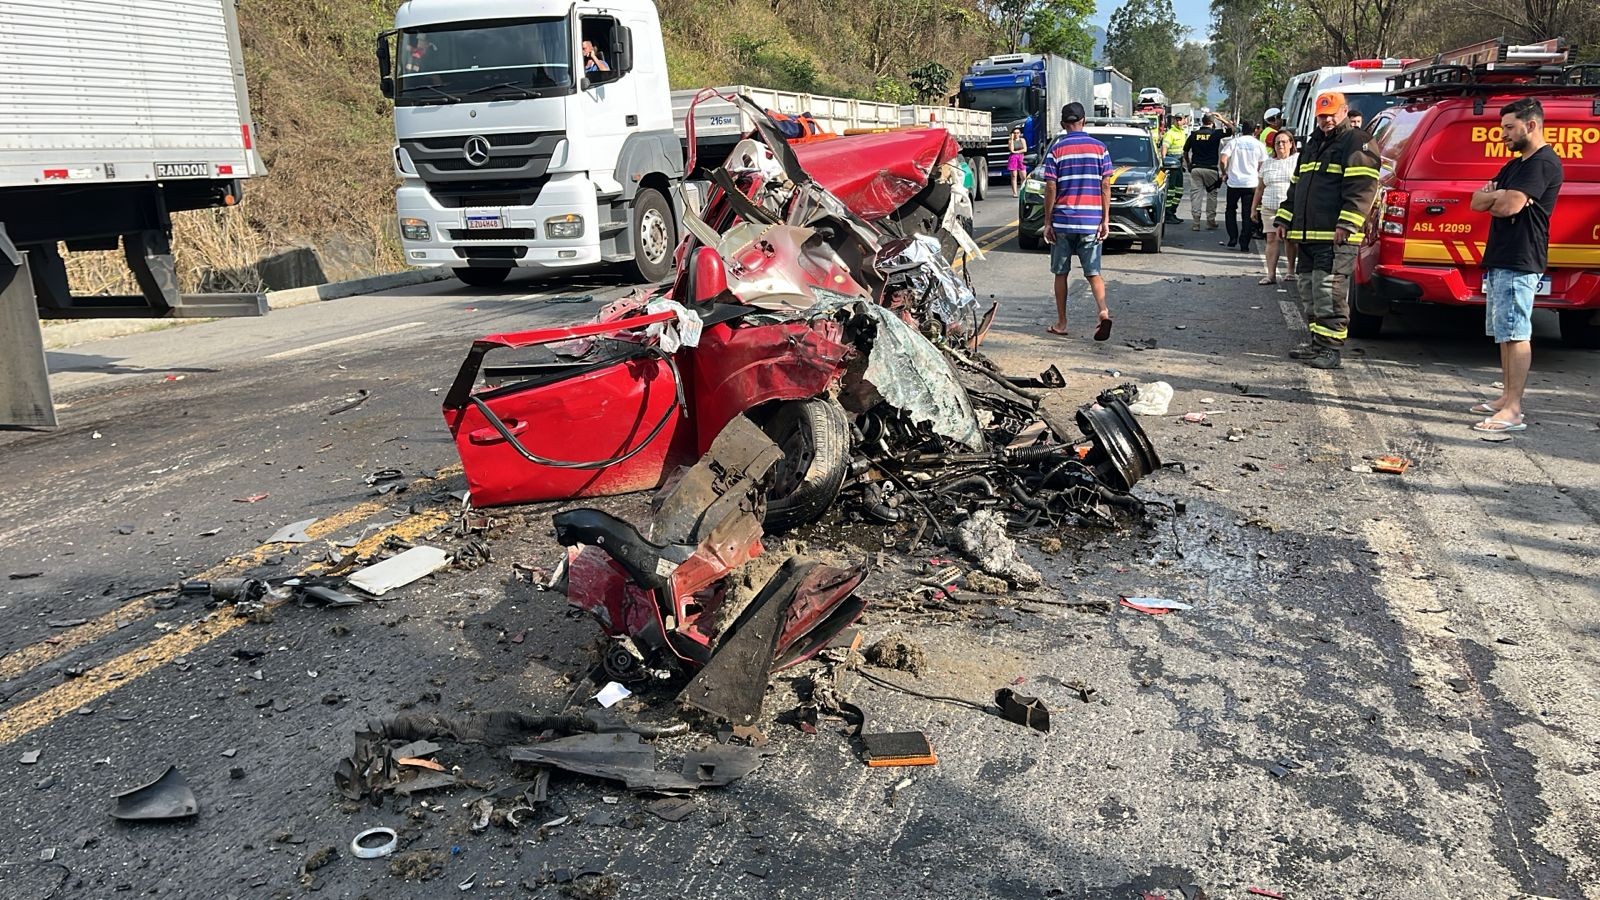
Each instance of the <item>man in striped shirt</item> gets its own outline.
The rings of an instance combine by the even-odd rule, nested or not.
[[[1047,150],[1042,175],[1045,185],[1045,206],[1051,217],[1042,237],[1050,247],[1057,320],[1047,331],[1064,337],[1067,333],[1066,308],[1071,260],[1077,257],[1098,308],[1099,324],[1093,338],[1100,341],[1108,340],[1113,323],[1106,304],[1104,281],[1100,273],[1102,245],[1108,234],[1110,187],[1112,160],[1104,144],[1083,132],[1085,111],[1081,103],[1071,102],[1062,107],[1063,132]]]

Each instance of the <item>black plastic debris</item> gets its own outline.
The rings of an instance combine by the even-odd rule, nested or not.
[[[1000,715],[1009,721],[1030,727],[1046,734],[1050,731],[1050,714],[1044,703],[1039,698],[1019,694],[1009,688],[1002,688],[996,692],[995,701],[1000,710]]]
[[[196,815],[199,810],[198,802],[183,776],[174,765],[170,767],[156,780],[114,796],[110,816],[123,821],[152,821],[185,818]]]

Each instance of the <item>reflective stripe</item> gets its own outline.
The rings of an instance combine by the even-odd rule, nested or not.
[[[1280,206],[1275,216],[1275,221],[1280,221],[1286,224],[1292,222],[1292,212],[1287,208]]]
[[[1343,222],[1351,223],[1358,227],[1362,226],[1365,221],[1365,217],[1358,213],[1347,210],[1341,210],[1339,217]]]
[[[1337,340],[1346,340],[1348,337],[1348,329],[1333,330],[1314,322],[1308,323],[1308,330],[1313,334]]]
[[[1317,161],[1301,164],[1298,170],[1299,173],[1322,171],[1332,174],[1339,174],[1345,171],[1345,167],[1341,164],[1337,163],[1326,163]],[[1372,173],[1376,178],[1376,171]]]
[[[1348,178],[1357,177],[1365,177],[1378,178],[1380,174],[1378,169],[1365,166],[1352,166],[1344,169],[1344,177]]]
[[[1298,231],[1288,231],[1286,237],[1291,240],[1313,242],[1334,242],[1337,233],[1332,231],[1300,230]],[[1364,239],[1364,233],[1357,231],[1353,231],[1348,234],[1347,243],[1357,243]]]

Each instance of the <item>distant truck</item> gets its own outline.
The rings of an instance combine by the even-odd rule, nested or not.
[[[394,100],[396,200],[404,258],[413,267],[447,267],[468,286],[499,285],[516,267],[556,273],[619,264],[641,282],[658,282],[670,272],[681,229],[686,171],[686,119],[695,91],[671,92],[658,10],[652,0],[406,0],[397,9],[394,29],[379,36],[376,46],[382,91]],[[720,90],[751,94],[756,103],[789,115],[812,114],[826,129],[877,130],[901,127],[908,117],[927,124],[916,108],[733,86]],[[705,161],[749,131],[749,121],[729,103],[712,100],[695,109],[696,138]],[[988,133],[988,123],[969,117],[937,124],[970,132],[963,141],[977,154]]]
[[[1131,79],[1112,66],[1103,66],[1095,69],[1094,103],[1093,116],[1105,118],[1123,117],[1132,114],[1134,98]]]
[[[113,4],[8,0],[0,5],[0,37],[6,48],[0,64],[0,298],[0,423],[54,425],[37,318],[258,316],[267,312],[262,293],[181,295],[171,248],[172,212],[234,205],[241,198],[243,180],[264,172],[255,144],[234,0],[122,0]],[[131,296],[74,296],[60,245],[72,251],[121,249],[140,292]]]
[[[960,107],[990,112],[992,119],[992,129],[987,156],[990,175],[1004,175],[1006,167],[1009,135],[1012,127],[1021,127],[1029,149],[1025,159],[1030,169],[1037,161],[1041,151],[1058,130],[1061,108],[1068,102],[1077,101],[1089,108],[1094,96],[1094,72],[1088,68],[1054,54],[1005,54],[976,60],[962,79],[957,100]]]

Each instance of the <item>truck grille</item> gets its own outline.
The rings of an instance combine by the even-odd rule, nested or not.
[[[455,248],[455,254],[464,259],[486,259],[509,260],[520,259],[527,255],[528,247],[495,247],[469,246]]]
[[[479,182],[487,179],[527,181],[546,178],[550,161],[563,136],[561,132],[527,132],[521,133],[446,136],[411,139],[399,142],[416,167],[419,176],[431,185],[440,184],[454,186],[462,182]]]

